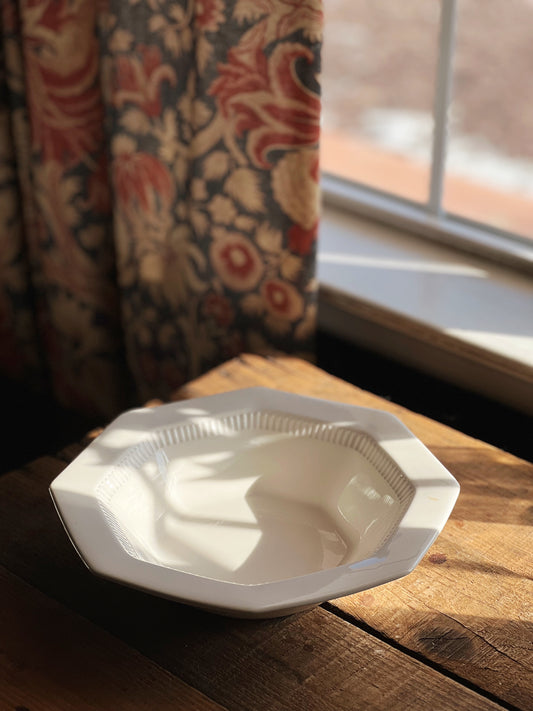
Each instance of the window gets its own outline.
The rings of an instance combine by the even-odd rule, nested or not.
[[[531,47],[533,40],[533,2],[529,0],[415,0],[329,0],[326,4],[322,79],[323,115],[321,150],[324,200],[357,210],[364,215],[377,217],[481,254],[488,254],[529,270],[533,267],[533,93]]]

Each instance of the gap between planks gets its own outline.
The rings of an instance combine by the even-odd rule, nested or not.
[[[334,601],[328,601],[320,605],[324,610],[352,625],[409,657],[421,663],[466,688],[509,711],[523,711],[518,707],[509,703],[502,699],[478,686],[469,680],[451,671],[444,666],[436,662],[430,658],[400,643],[394,639],[387,636],[363,621],[356,618],[348,612],[338,607]]]

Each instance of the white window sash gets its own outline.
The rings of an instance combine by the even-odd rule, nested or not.
[[[438,57],[435,87],[433,140],[431,166],[430,189],[428,204],[429,211],[436,215],[442,214],[442,199],[445,174],[446,151],[448,136],[448,116],[452,98],[453,62],[455,39],[456,15],[456,0],[441,0],[441,10]]]

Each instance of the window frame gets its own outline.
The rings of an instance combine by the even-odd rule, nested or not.
[[[443,207],[443,193],[448,137],[448,114],[452,96],[453,61],[455,45],[458,0],[441,0],[438,55],[435,82],[435,95],[433,109],[434,128],[430,169],[430,181],[427,201],[418,203],[372,187],[323,171],[321,177],[321,191],[323,203],[327,206],[340,208],[345,211],[410,231],[418,235],[477,256],[481,256],[529,274],[533,273],[533,240],[483,223],[467,219],[445,211]]]
[[[345,180],[337,176],[323,173],[321,177],[321,198],[324,205],[333,208],[338,208],[345,212],[407,231],[418,236],[456,249],[465,253],[488,259],[497,263],[528,274],[533,274],[533,240],[492,228],[488,228],[482,224],[441,211],[437,214],[433,214],[422,204],[418,204],[358,183]]]

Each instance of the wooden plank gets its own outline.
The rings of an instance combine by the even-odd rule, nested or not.
[[[224,711],[222,707],[155,664],[116,638],[29,586],[0,566],[0,709],[30,709],[34,711],[90,711],[119,708],[123,711],[142,711],[187,709],[193,711]]]
[[[49,499],[47,488],[51,480],[65,466],[61,458],[45,457],[0,478],[0,563],[37,587],[135,647],[144,655],[220,704],[235,710],[280,711],[290,708],[295,711],[337,711],[341,709],[434,709],[453,711],[502,708],[499,704],[471,690],[320,607],[305,614],[274,620],[234,620],[210,614],[142,593],[95,577],[84,566],[68,541]],[[128,668],[120,662],[114,668],[118,689],[127,689],[131,678]],[[99,640],[91,641],[91,634],[82,630],[71,634],[96,649]],[[3,606],[7,612],[13,604],[10,596]],[[118,690],[117,706],[123,707]],[[23,679],[15,679],[16,689]],[[37,606],[36,618],[41,616]]]
[[[504,452],[323,373],[310,364],[287,356],[275,360],[246,355],[214,370],[178,391],[176,397],[197,397],[214,392],[255,385],[268,385],[288,391],[386,410],[398,416],[457,478],[461,485],[461,494],[448,524],[418,568],[404,579],[373,590],[336,601],[335,608],[376,629],[381,634],[511,704],[530,706],[533,695],[533,581],[533,465]]]

